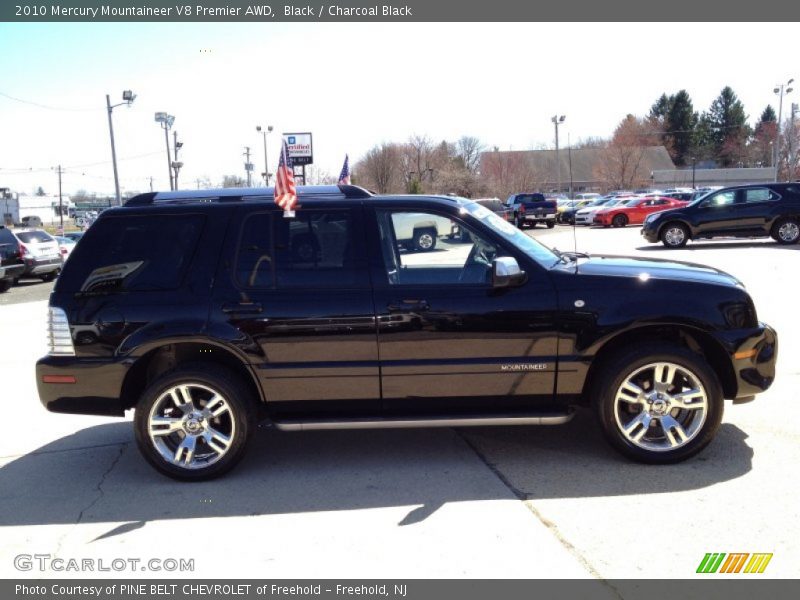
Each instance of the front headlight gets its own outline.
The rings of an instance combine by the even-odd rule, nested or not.
[[[658,213],[655,213],[648,215],[643,222],[645,225],[650,223],[655,220],[658,216]]]

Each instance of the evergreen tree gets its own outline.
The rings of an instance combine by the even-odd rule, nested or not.
[[[673,160],[677,166],[685,166],[688,162],[688,156],[692,150],[695,132],[699,116],[694,111],[692,101],[686,90],[681,90],[676,94],[670,97],[667,112],[665,116],[665,144],[670,153]]]
[[[777,116],[774,110],[771,105],[767,105],[767,106],[762,113],[759,120],[759,124],[770,122],[777,122]]]
[[[744,106],[730,87],[726,86],[712,103],[708,114],[716,158],[723,167],[734,165],[745,156],[745,145],[751,133],[747,124],[747,116],[744,110]]]

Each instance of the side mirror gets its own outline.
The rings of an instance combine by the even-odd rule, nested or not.
[[[520,285],[526,280],[526,274],[521,269],[515,258],[511,257],[498,257],[492,263],[492,284],[493,288],[510,287]]]

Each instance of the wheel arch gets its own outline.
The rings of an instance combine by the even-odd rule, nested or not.
[[[592,387],[605,366],[613,356],[625,348],[648,342],[665,342],[680,345],[702,356],[716,374],[723,392],[724,398],[731,399],[736,397],[738,386],[736,376],[729,356],[722,345],[708,333],[700,329],[684,325],[645,325],[621,332],[606,341],[596,350],[583,385],[582,396],[584,403],[590,403]]]
[[[671,219],[666,219],[664,223],[660,225],[657,231],[657,238],[660,240],[663,232],[668,226],[676,223],[682,225],[687,232],[687,240],[693,240],[693,228],[685,219],[681,218],[669,218]]]
[[[149,348],[140,356],[136,358],[126,374],[121,387],[120,401],[123,411],[135,407],[141,395],[150,383],[162,374],[183,364],[206,362],[224,366],[240,376],[243,382],[247,386],[260,407],[265,407],[265,396],[258,380],[251,366],[238,352],[226,345],[213,340],[196,340],[190,341],[172,340],[164,340]]]

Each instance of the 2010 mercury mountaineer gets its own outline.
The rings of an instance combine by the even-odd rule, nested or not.
[[[134,197],[123,207],[105,211],[76,248],[53,290],[49,311],[50,353],[36,364],[39,397],[48,411],[119,416],[133,408],[135,435],[143,456],[160,472],[180,479],[203,479],[226,473],[241,457],[259,418],[283,430],[494,425],[552,425],[568,422],[577,407],[592,406],[610,443],[629,458],[650,463],[672,463],[695,455],[711,441],[721,421],[724,399],[743,402],[769,387],[774,378],[777,347],[776,332],[758,321],[751,297],[733,276],[709,267],[676,262],[560,253],[545,247],[479,204],[452,197],[376,196],[356,186],[299,187],[300,205],[294,218],[285,218],[267,189],[151,193]],[[408,222],[443,222],[433,251],[400,241],[396,232]]]

